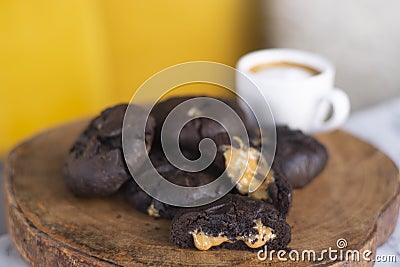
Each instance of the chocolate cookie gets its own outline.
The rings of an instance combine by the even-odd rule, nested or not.
[[[172,183],[182,186],[191,187],[205,185],[215,180],[218,176],[218,171],[211,167],[201,172],[188,172],[181,170],[170,164],[163,154],[157,150],[155,152],[151,151],[150,158],[152,163],[160,175]],[[128,181],[125,187],[125,200],[140,211],[153,217],[160,218],[172,219],[173,217],[181,208],[166,204],[155,199],[154,199],[142,190],[132,178],[131,181]],[[150,173],[145,170],[140,175],[144,177]],[[186,152],[185,153],[190,159],[190,153]]]
[[[198,117],[189,121],[182,129],[179,136],[179,143],[182,148],[194,151],[197,151],[199,143],[203,138],[211,138],[219,147],[218,140],[214,138],[222,133],[226,133],[226,129],[220,124],[213,120],[202,117]],[[164,122],[169,113],[180,104],[187,100],[192,99],[199,96],[188,96],[184,97],[177,97],[168,99],[155,105],[150,113],[155,117],[157,126],[156,131],[157,142],[160,142],[161,131]],[[187,108],[182,112],[190,118],[191,117],[201,116],[204,111],[210,108],[209,103],[199,101],[193,106]],[[237,102],[233,100],[221,98],[216,99],[221,101],[233,109],[245,125],[247,125],[246,115]],[[231,135],[235,135],[240,131],[239,127],[235,128],[239,124],[231,125],[233,130]]]
[[[279,168],[292,186],[294,188],[299,188],[303,187],[313,180],[325,167],[328,159],[328,152],[324,145],[323,145],[311,136],[305,134],[298,130],[292,130],[287,127],[281,126],[277,128],[277,143],[275,160],[274,164]]]
[[[198,208],[188,209],[181,211],[174,217],[171,227],[171,238],[173,243],[182,248],[196,248],[200,250],[207,250],[211,248],[221,248],[243,250],[258,250],[267,245],[269,250],[273,250],[286,249],[291,237],[291,231],[289,226],[282,215],[271,206],[261,201],[256,201],[244,196],[228,194],[221,199],[213,203]]]
[[[293,188],[299,188],[303,187],[313,180],[324,168],[328,159],[327,149],[313,137],[305,134],[299,130],[292,130],[286,126],[278,126],[276,129],[276,151],[273,166],[274,169],[279,169],[283,175],[289,182]],[[264,140],[260,139],[259,129],[251,128],[249,130],[251,138],[251,142],[255,147],[259,147],[261,144],[269,146],[273,143],[268,139],[268,135]],[[268,133],[271,129],[263,128],[264,133]]]
[[[97,117],[91,121],[87,127],[74,144],[67,155],[64,165],[63,172],[64,179],[71,192],[78,196],[86,197],[105,196],[113,194],[131,177],[126,167],[124,157],[122,151],[122,126],[125,112],[128,106],[127,104],[121,104],[105,110]],[[150,149],[154,134],[155,122],[153,118],[149,117],[147,121],[145,137],[147,149]],[[147,157],[147,155],[137,155],[137,157]],[[145,111],[142,115],[145,116]]]

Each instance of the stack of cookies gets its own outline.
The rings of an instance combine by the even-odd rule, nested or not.
[[[179,146],[186,158],[195,159],[199,157],[198,147],[201,140],[208,138],[212,139],[218,147],[218,151],[211,165],[199,172],[190,172],[179,169],[169,162],[162,149],[160,137],[163,123],[170,111],[192,97],[179,97],[166,100],[155,105],[146,120],[145,139],[146,151],[135,153],[136,175],[145,178],[152,173],[141,167],[145,157],[149,157],[153,166],[162,177],[174,184],[187,187],[195,187],[209,184],[222,175],[226,175],[235,182],[232,190],[220,199],[209,204],[193,208],[186,208],[169,205],[151,197],[136,183],[127,167],[122,148],[122,128],[124,117],[128,104],[122,104],[104,110],[99,116],[92,120],[73,145],[66,158],[63,171],[66,184],[72,193],[79,197],[106,197],[122,191],[127,201],[138,210],[155,218],[172,219],[170,235],[173,243],[182,248],[196,248],[200,250],[216,249],[220,248],[246,250],[257,250],[266,245],[270,249],[286,249],[291,239],[291,231],[286,219],[291,207],[292,188],[301,188],[311,182],[325,167],[328,157],[325,147],[312,137],[280,125],[276,129],[277,140],[275,157],[271,167],[267,165],[260,148],[263,141],[260,137],[260,129],[248,125],[244,112],[236,102],[228,99],[218,99],[233,109],[245,125],[251,143],[244,145],[240,136],[235,136],[232,140],[227,136],[226,129],[211,119],[199,117],[189,121],[182,129],[179,136]],[[252,162],[247,162],[243,165],[242,154],[248,155],[260,162],[266,167],[255,170],[251,169]],[[264,182],[254,191],[249,190],[249,183],[255,175],[262,176]]]

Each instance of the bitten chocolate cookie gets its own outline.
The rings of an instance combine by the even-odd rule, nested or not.
[[[292,193],[292,188],[282,173],[277,166],[270,168],[265,158],[261,153],[258,148],[252,145],[248,146],[245,146],[239,137],[234,137],[231,145],[224,145],[220,147],[222,158],[222,162],[218,157],[213,163],[218,166],[219,169],[226,169],[226,174],[233,182],[237,182],[235,187],[231,192],[249,196],[251,198],[272,204],[275,208],[285,216],[288,214],[291,203]],[[256,179],[264,182],[254,191],[252,187],[252,182]]]
[[[188,172],[181,170],[170,164],[163,154],[159,151],[151,151],[150,158],[154,166],[159,174],[172,183],[183,186],[190,187],[205,185],[215,180],[218,176],[218,170],[216,170],[212,167],[200,172]],[[154,199],[142,190],[132,178],[125,186],[125,200],[140,211],[153,217],[160,218],[172,219],[175,214],[182,208],[169,205]],[[141,174],[137,174],[143,177],[150,174],[144,170]],[[186,156],[191,157],[189,153],[185,152]]]
[[[291,231],[289,226],[282,215],[271,206],[261,201],[256,201],[244,196],[229,194],[221,199],[213,203],[197,208],[184,210],[180,212],[174,217],[171,227],[171,238],[174,244],[183,248],[196,248],[200,250],[207,250],[211,248],[221,248],[243,250],[258,250],[267,244],[269,250],[286,249],[291,239]]]
[[[292,130],[285,126],[277,127],[277,143],[275,160],[274,164],[279,168],[292,186],[294,188],[299,188],[303,187],[313,180],[325,167],[328,159],[328,152],[324,145],[323,145],[311,136],[305,134],[298,130]]]
[[[64,163],[63,174],[65,182],[72,193],[78,196],[86,197],[105,196],[113,194],[131,177],[126,167],[122,150],[122,126],[125,112],[128,106],[127,104],[121,104],[104,110],[97,118],[93,119],[71,148]],[[147,121],[145,136],[147,149],[150,149],[154,134],[155,122],[153,118],[149,117]],[[139,155],[138,153],[137,157],[147,157],[147,155]],[[142,115],[145,116],[145,111]]]

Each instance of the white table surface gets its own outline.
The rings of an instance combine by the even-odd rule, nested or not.
[[[353,113],[348,121],[344,126],[343,129],[374,145],[386,153],[400,167],[400,98],[391,101],[385,102],[377,106],[361,111]],[[29,266],[22,258],[12,243],[10,236],[6,234],[0,237],[0,267],[22,267]],[[376,263],[375,266],[386,266],[384,267],[400,266],[400,220],[399,220],[395,231],[389,240],[377,250],[377,255],[397,255],[397,263]]]

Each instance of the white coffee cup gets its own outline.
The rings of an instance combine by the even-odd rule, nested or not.
[[[237,64],[237,69],[248,76],[258,87],[264,95],[271,108],[276,124],[285,124],[295,129],[299,129],[309,133],[332,130],[344,123],[348,117],[350,109],[350,103],[347,94],[342,90],[334,87],[335,68],[329,61],[315,54],[303,51],[288,49],[267,49],[250,53],[242,57]],[[258,98],[254,97],[254,88],[248,88],[248,82],[244,81],[239,75],[236,79],[237,93],[244,98],[253,109],[260,109],[264,102]],[[259,123],[264,126],[261,118]]]

